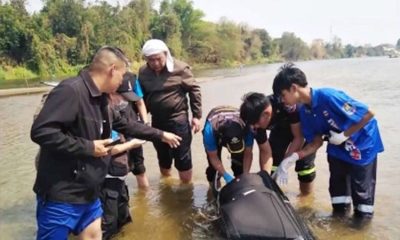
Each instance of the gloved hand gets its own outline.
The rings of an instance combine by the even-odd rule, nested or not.
[[[349,138],[344,135],[344,132],[337,133],[337,132],[330,130],[329,143],[336,145],[339,145],[346,141]]]
[[[278,184],[282,185],[287,184],[288,180],[288,170],[291,166],[295,164],[296,161],[300,159],[300,158],[299,154],[295,152],[296,153],[293,153],[289,156],[284,159],[278,167],[277,169],[272,176],[272,177]]]
[[[226,171],[223,175],[223,177],[226,183],[228,183],[232,181],[233,179],[234,181],[234,177],[228,173]]]

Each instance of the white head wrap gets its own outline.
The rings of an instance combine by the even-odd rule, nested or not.
[[[152,55],[157,54],[164,52],[168,53],[167,54],[166,59],[166,65],[168,72],[172,72],[174,68],[174,61],[171,55],[170,51],[167,46],[164,42],[158,39],[151,39],[147,41],[146,41],[142,49],[142,54],[147,57]]]

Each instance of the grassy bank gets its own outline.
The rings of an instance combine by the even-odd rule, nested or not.
[[[64,69],[59,69],[55,71],[56,73],[52,75],[40,75],[31,71],[23,66],[11,67],[10,66],[2,67],[0,65],[0,89],[19,88],[23,88],[36,87],[41,86],[40,81],[55,81],[69,77],[77,75],[80,69],[82,69],[83,65],[79,65],[77,66],[69,66]],[[236,61],[228,61],[218,64],[205,64],[197,63],[191,65],[196,71],[217,69],[222,68],[238,68],[245,65],[251,65],[272,63],[282,61],[279,58],[269,59],[264,58],[256,60],[244,62],[244,63]],[[137,73],[140,66],[144,64],[144,61],[138,62],[133,62],[130,69],[132,71]]]

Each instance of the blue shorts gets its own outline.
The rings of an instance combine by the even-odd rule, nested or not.
[[[48,239],[67,239],[70,232],[74,233],[76,235],[80,234],[87,226],[97,219],[102,217],[103,211],[101,207],[101,203],[99,199],[87,204],[77,204],[61,203],[49,201],[44,201],[41,197],[37,197],[37,213],[36,213],[38,229],[37,236],[37,240]]]

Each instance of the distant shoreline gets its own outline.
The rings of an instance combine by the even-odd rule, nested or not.
[[[0,98],[2,97],[6,97],[22,95],[36,94],[46,92],[52,89],[52,87],[48,86],[43,86],[43,87],[17,88],[4,89],[0,89]],[[197,80],[199,83],[217,79],[222,77],[199,77],[201,78],[196,78],[196,82]]]
[[[0,97],[7,97],[11,96],[24,95],[35,94],[44,92],[48,91],[53,88],[52,87],[46,86],[42,87],[38,87],[26,88],[20,88],[4,89],[0,89]]]

